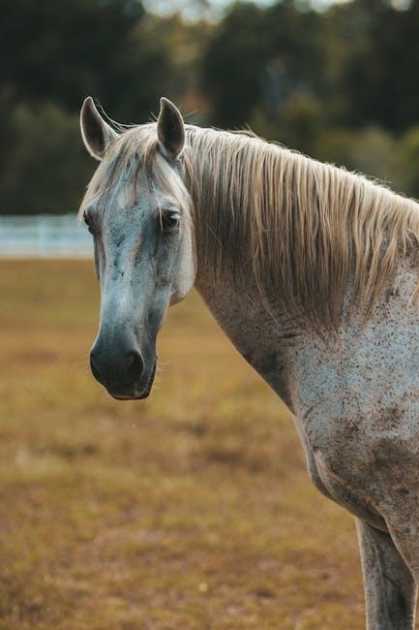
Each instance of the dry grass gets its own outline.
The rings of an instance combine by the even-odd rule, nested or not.
[[[363,601],[353,520],[311,487],[304,469],[302,453],[292,423],[282,405],[236,353],[217,328],[196,295],[172,310],[160,339],[160,353],[163,366],[151,399],[142,403],[116,403],[94,381],[87,369],[87,353],[95,332],[98,306],[97,287],[90,262],[4,262],[0,263],[0,329],[1,341],[0,368],[0,630],[239,630],[243,629],[326,630],[363,628]]]

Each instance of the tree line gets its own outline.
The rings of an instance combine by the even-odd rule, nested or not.
[[[114,119],[127,123],[147,121],[158,110],[158,98],[164,94],[179,103],[190,122],[228,128],[250,127],[259,134],[322,159],[365,172],[412,196],[419,196],[419,83],[416,74],[419,63],[419,0],[395,4],[389,0],[355,0],[318,12],[305,0],[283,0],[266,7],[250,2],[237,2],[229,6],[221,19],[202,18],[191,21],[179,14],[158,15],[146,10],[139,0],[74,0],[64,5],[53,0],[3,0],[0,27],[0,53],[2,61],[2,79],[0,85],[0,213],[73,212],[95,165],[86,156],[79,139],[78,114],[84,95],[95,95]]]

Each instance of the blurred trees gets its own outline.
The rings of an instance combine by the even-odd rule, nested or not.
[[[55,0],[2,0],[2,14],[8,18],[0,21],[0,54],[2,61],[2,89],[8,91],[14,101],[36,104],[52,100],[70,112],[77,112],[80,106],[80,95],[92,93],[114,110],[117,115],[128,116],[132,109],[148,114],[155,102],[160,90],[160,82],[166,80],[169,67],[168,54],[164,41],[157,41],[145,32],[145,11],[138,0],[73,0],[65,5]]]
[[[109,108],[113,116],[129,121],[148,119],[155,108],[162,88],[169,82],[171,65],[165,39],[156,37],[141,3],[136,0],[74,0],[64,5],[54,0],[2,0],[3,18],[0,22],[0,56],[2,60],[2,79],[0,95],[0,111],[5,129],[2,133],[7,141],[7,151],[2,149],[0,159],[0,195],[2,212],[68,212],[74,210],[93,165],[86,159],[80,145],[78,129],[78,113],[84,95],[93,94]]]
[[[419,85],[414,78],[414,70],[419,64],[419,1],[359,0],[333,5],[323,13],[314,12],[309,2],[302,0],[283,0],[263,9],[255,4],[240,2],[233,4],[214,33],[203,55],[203,86],[207,94],[212,122],[229,126],[248,124],[257,132],[324,160],[335,162],[384,180],[397,189],[414,195],[419,193],[418,145]]]
[[[261,72],[266,71],[269,58],[269,47],[264,35],[265,12],[254,4],[240,3],[231,11],[214,31],[214,35],[203,55],[202,88],[208,95],[212,108],[212,115],[217,124],[224,127],[241,126],[248,122],[253,110],[261,98],[262,87]]]
[[[378,124],[394,131],[404,130],[417,122],[419,110],[419,90],[414,87],[416,80],[414,70],[419,64],[419,1],[415,0],[404,10],[397,10],[391,3],[378,0],[356,0],[354,11],[358,23],[362,25],[363,32],[359,45],[354,49],[343,70],[342,77],[347,103],[346,114],[348,121],[355,125]]]
[[[53,0],[3,0],[0,27],[0,50],[2,65],[0,92],[0,145],[0,212],[73,212],[94,165],[84,154],[78,134],[78,113],[83,97],[90,93],[98,98],[113,118],[125,122],[146,121],[158,107],[158,98],[162,93],[179,101],[185,111],[201,123],[232,128],[250,125],[256,132],[322,159],[337,162],[383,179],[408,194],[419,195],[419,84],[414,73],[419,65],[419,0],[359,0],[333,5],[322,13],[314,11],[308,0],[281,0],[269,6],[240,1],[230,5],[221,19],[212,20],[208,0],[195,0],[197,20],[190,21],[179,13],[152,14],[153,2],[136,0],[74,0],[64,5]],[[194,1],[188,0],[188,10],[192,12]]]
[[[92,163],[78,140],[79,134],[79,117],[71,115],[49,102],[44,107],[36,108],[21,104],[12,110],[8,117],[10,141],[4,154],[4,158],[0,174],[1,207],[3,212],[32,213],[47,212],[51,213],[76,211],[83,186],[86,182],[86,178],[91,171]]]

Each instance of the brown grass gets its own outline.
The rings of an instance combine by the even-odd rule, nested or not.
[[[217,328],[196,294],[172,310],[160,339],[161,371],[151,398],[143,403],[116,403],[94,381],[87,368],[88,349],[94,337],[99,299],[90,262],[1,262],[0,266],[0,395],[0,630],[239,630],[243,629],[326,630],[363,628],[363,601],[353,520],[311,487],[305,472],[301,449],[291,422],[283,406],[237,354]]]

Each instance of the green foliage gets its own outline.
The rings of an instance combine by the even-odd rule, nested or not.
[[[402,138],[401,143],[401,164],[403,176],[403,190],[406,190],[419,199],[419,126],[411,128]]]
[[[343,165],[352,170],[368,174],[385,183],[389,183],[394,188],[402,190],[400,159],[400,151],[394,138],[388,133],[378,128],[367,128],[357,132],[339,129],[326,131],[318,137],[317,156],[322,160],[332,162],[338,165]]]
[[[77,112],[83,95],[92,94],[104,101],[117,115],[132,116],[135,111],[140,117],[148,113],[156,97],[156,85],[152,78],[164,80],[166,59],[164,48],[160,42],[144,39],[142,29],[145,13],[140,2],[132,0],[74,0],[64,5],[54,0],[2,0],[2,10],[9,18],[0,21],[0,54],[3,69],[2,84],[10,89],[16,101],[35,103],[47,101],[57,102],[70,111]],[[150,73],[147,91],[141,83],[141,77],[146,72]],[[130,106],[126,105],[128,91]]]
[[[0,54],[2,61],[0,149],[0,212],[64,212],[78,205],[85,182],[94,165],[87,162],[79,139],[77,118],[82,99],[89,94],[98,97],[114,119],[129,123],[148,120],[156,112],[160,95],[172,96],[196,122],[229,128],[252,127],[256,132],[321,159],[332,161],[385,180],[406,194],[419,195],[418,131],[419,86],[414,73],[419,64],[419,0],[412,0],[400,11],[391,0],[358,0],[332,5],[326,12],[315,12],[309,0],[278,0],[270,6],[244,1],[231,3],[220,21],[189,21],[179,13],[159,15],[151,13],[153,3],[147,2],[148,13],[140,0],[77,0],[63,4],[53,0],[3,0],[0,27]],[[198,9],[209,3],[195,0]]]
[[[318,137],[324,125],[323,115],[320,101],[313,94],[302,92],[295,92],[277,111],[274,116],[267,118],[262,109],[257,110],[251,121],[251,127],[265,138],[276,140],[285,145],[305,153],[314,155]]]
[[[347,101],[346,115],[348,121],[355,125],[366,124],[376,124],[395,131],[403,130],[416,123],[419,109],[419,91],[415,85],[416,81],[415,70],[419,63],[419,0],[413,0],[405,11],[397,10],[391,2],[358,0],[348,7],[354,7],[352,14],[362,26],[361,36],[352,41],[352,54],[342,69],[342,85]],[[358,38],[359,45],[355,45]]]
[[[80,201],[83,189],[95,164],[87,156],[81,145],[80,138],[78,117],[66,113],[50,103],[40,108],[19,105],[9,117],[10,142],[0,175],[0,187],[1,211],[5,213],[35,213],[39,211],[57,213],[75,211]]]
[[[2,87],[0,91],[0,112],[4,125],[0,134],[2,149],[0,156],[0,213],[69,212],[79,204],[83,188],[94,165],[86,156],[81,144],[78,128],[78,112],[83,99],[88,94],[98,97],[114,117],[126,122],[147,120],[157,105],[160,94],[169,83],[171,62],[164,39],[156,37],[140,1],[134,0],[76,0],[63,6],[55,0],[3,0],[2,9],[7,18],[0,21],[0,55],[2,59]]]
[[[320,17],[313,11],[300,11],[296,3],[287,0],[264,10],[254,4],[241,2],[234,5],[214,33],[203,56],[203,86],[210,100],[213,120],[219,125],[233,127],[249,122],[257,107],[263,106],[267,115],[272,115],[295,90],[303,89],[316,92],[319,81],[322,52],[318,43]]]
[[[260,101],[262,92],[261,69],[266,66],[268,58],[268,50],[266,38],[260,36],[264,31],[264,11],[253,3],[236,3],[215,31],[203,58],[203,72],[202,76],[203,88],[209,96],[213,114],[213,118],[220,126],[235,127],[243,125],[248,120],[256,104]]]

